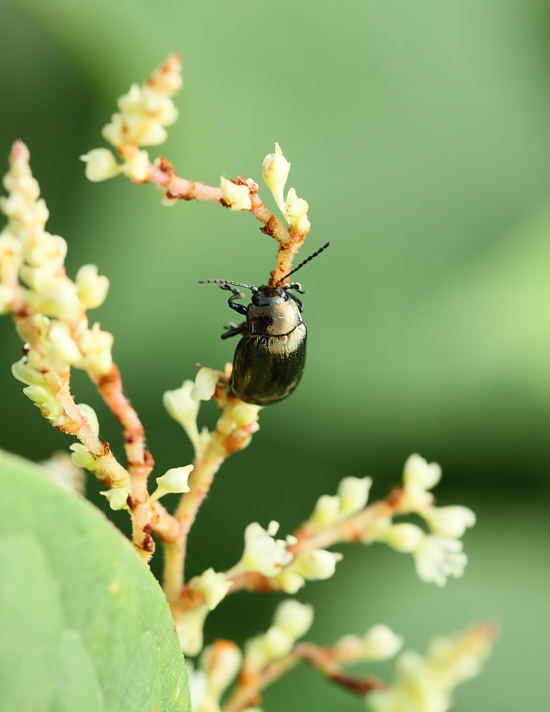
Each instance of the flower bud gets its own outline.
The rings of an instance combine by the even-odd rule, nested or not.
[[[89,426],[96,438],[99,434],[99,424],[97,415],[94,409],[90,406],[83,403],[76,405],[84,417],[87,421]]]
[[[100,492],[100,494],[104,495],[108,501],[111,509],[116,510],[128,509],[127,500],[130,494],[129,488],[113,488],[109,490]]]
[[[291,165],[285,158],[279,145],[275,142],[275,153],[267,155],[264,159],[262,164],[263,178],[266,185],[271,192],[281,212],[285,213],[284,188],[287,180]]]
[[[312,624],[314,612],[313,607],[309,604],[303,604],[293,599],[289,599],[279,604],[276,610],[274,618],[274,625],[281,629],[295,640],[301,637],[308,631]]]
[[[403,637],[396,635],[387,625],[379,624],[370,628],[363,637],[362,644],[361,659],[367,661],[384,660],[393,657],[401,648],[404,642]]]
[[[400,523],[390,526],[380,537],[380,539],[399,552],[408,553],[413,552],[418,546],[424,537],[426,536],[422,529],[416,525],[408,523]]]
[[[63,322],[54,322],[49,331],[47,339],[49,348],[48,359],[55,370],[61,370],[69,365],[79,364],[82,359],[82,353],[72,337],[68,328]]]
[[[182,493],[189,492],[188,478],[191,472],[194,468],[194,465],[188,465],[188,466],[169,469],[163,476],[156,478],[158,488],[150,497],[151,501],[155,501],[167,493]]]
[[[84,369],[100,375],[105,375],[111,369],[112,363],[111,349],[113,344],[113,336],[109,332],[101,331],[99,323],[95,323],[92,328],[87,330],[83,335],[80,341],[80,346],[84,356],[82,363]]]
[[[229,640],[218,639],[212,645],[206,646],[201,655],[200,662],[200,666],[207,676],[208,682],[208,691],[217,701],[235,678],[242,664],[242,653],[236,644]]]
[[[307,216],[307,212],[309,208],[307,201],[298,197],[294,188],[291,188],[288,192],[284,210],[283,211],[286,218],[291,227],[301,232],[305,232],[309,230],[310,224]]]
[[[111,178],[120,173],[121,168],[112,152],[108,149],[102,148],[98,148],[90,151],[86,154],[80,156],[80,160],[86,163],[85,174],[88,179],[93,182],[99,182]]]
[[[189,656],[195,656],[200,652],[203,646],[203,629],[205,620],[209,612],[206,604],[197,608],[185,613],[176,619],[176,629],[180,642],[183,653]]]
[[[340,513],[348,516],[360,511],[365,507],[368,500],[369,492],[372,485],[372,478],[368,477],[362,478],[350,477],[346,477],[342,479],[338,488],[338,492],[341,502]]]
[[[90,309],[98,307],[104,302],[109,288],[109,281],[107,277],[98,275],[98,270],[97,265],[83,265],[78,271],[76,275],[76,282],[78,289],[78,293],[82,304],[85,309]]]
[[[196,401],[200,400],[207,401],[211,399],[215,392],[219,377],[219,372],[207,367],[204,367],[199,370],[195,379],[195,384],[190,394],[192,399]]]
[[[316,530],[320,530],[326,528],[337,521],[339,517],[341,506],[341,501],[339,495],[322,495],[317,501],[313,514],[310,520]]]
[[[462,537],[466,529],[475,525],[476,521],[476,517],[473,511],[467,507],[456,505],[457,506],[437,507],[431,507],[422,512],[422,515],[432,531],[437,534],[453,538],[458,538]]]
[[[220,180],[220,185],[223,199],[230,207],[232,211],[248,210],[252,207],[249,188],[245,185],[237,185],[230,181],[222,177]]]
[[[209,610],[213,610],[224,599],[233,584],[227,577],[225,573],[216,573],[213,568],[208,568],[201,576],[193,578],[189,584],[189,586],[192,590],[202,592]]]
[[[412,454],[407,460],[404,467],[403,480],[406,488],[410,485],[417,485],[425,490],[430,490],[438,483],[441,478],[441,467],[436,463],[429,463],[423,458],[416,454]]]
[[[262,649],[267,659],[276,659],[287,655],[291,650],[294,644],[294,639],[287,633],[278,627],[273,625],[262,637]]]
[[[296,570],[305,578],[309,580],[324,580],[329,578],[334,574],[336,565],[343,557],[342,553],[331,552],[321,549],[315,549],[301,552],[297,557],[295,562]]]
[[[77,442],[72,444],[69,449],[72,451],[71,458],[73,462],[76,466],[94,472],[99,468],[96,460],[89,451],[83,444]]]

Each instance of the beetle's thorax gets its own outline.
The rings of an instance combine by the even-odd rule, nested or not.
[[[283,336],[289,334],[302,323],[300,312],[296,303],[283,289],[261,286],[252,296],[252,303],[248,306],[247,321],[249,334],[254,334],[270,336]]]

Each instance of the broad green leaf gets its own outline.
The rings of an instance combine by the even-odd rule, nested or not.
[[[5,712],[184,712],[189,709],[186,672],[180,648],[166,601],[157,583],[120,533],[87,501],[49,481],[41,469],[22,459],[0,452],[0,556],[2,563],[0,578],[0,709]]]

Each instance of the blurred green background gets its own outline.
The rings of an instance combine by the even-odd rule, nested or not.
[[[252,216],[192,202],[165,209],[151,186],[134,186],[122,178],[100,184],[88,184],[77,156],[104,143],[99,135],[119,96],[176,49],[184,55],[185,89],[175,100],[181,115],[166,144],[150,153],[167,155],[182,176],[217,184],[221,175],[261,178],[261,160],[277,140],[292,163],[290,183],[310,204],[311,231],[303,257],[331,238],[332,249],[303,271],[310,352],[304,381],[292,399],[262,412],[261,429],[248,449],[226,463],[191,537],[190,573],[230,566],[241,553],[243,528],[251,521],[280,520],[284,534],[307,516],[317,496],[333,491],[343,475],[374,476],[376,497],[398,480],[405,457],[414,451],[444,466],[437,501],[472,506],[480,521],[464,542],[471,561],[464,577],[441,590],[417,582],[410,558],[379,548],[348,547],[336,578],[308,586],[299,597],[315,604],[317,616],[311,636],[322,644],[382,621],[406,636],[407,646],[423,650],[429,638],[486,618],[499,621],[502,636],[483,676],[458,690],[456,711],[541,709],[545,706],[550,577],[549,473],[550,469],[550,6],[545,0],[430,0],[252,1],[120,0],[0,0],[0,156],[7,156],[12,140],[21,138],[30,146],[33,168],[51,212],[49,230],[68,239],[70,276],[84,263],[96,263],[112,284],[107,303],[90,316],[115,335],[114,356],[123,373],[126,390],[144,420],[159,471],[191,461],[191,450],[183,434],[162,409],[161,395],[195,374],[195,362],[221,368],[236,345],[218,338],[231,315],[220,291],[196,284],[199,279],[224,278],[261,284],[273,267],[276,247]],[[0,320],[0,447],[40,460],[71,441],[46,426],[9,371],[22,348],[8,318]],[[328,712],[362,709],[360,704],[304,667],[266,693],[265,711],[319,709]],[[225,602],[208,620],[207,633],[241,639],[267,627],[278,597],[241,594]],[[73,390],[98,410],[103,437],[120,453],[119,429],[79,372]],[[215,423],[215,408],[204,407],[206,423]]]

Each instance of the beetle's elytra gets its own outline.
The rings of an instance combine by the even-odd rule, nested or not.
[[[284,286],[279,285],[329,246],[330,241],[278,281],[276,287],[262,286],[258,287],[225,280],[204,280],[199,283],[218,283],[221,289],[233,292],[228,301],[229,306],[240,314],[246,316],[246,321],[229,329],[220,337],[224,339],[240,334],[244,334],[235,351],[230,387],[234,395],[245,402],[260,405],[266,405],[278,402],[289,396],[299,384],[305,365],[307,330],[301,316],[303,309],[302,301],[289,290],[303,294],[300,283],[290,283]],[[243,287],[252,290],[251,302],[247,307],[234,301],[245,297],[236,287]]]

